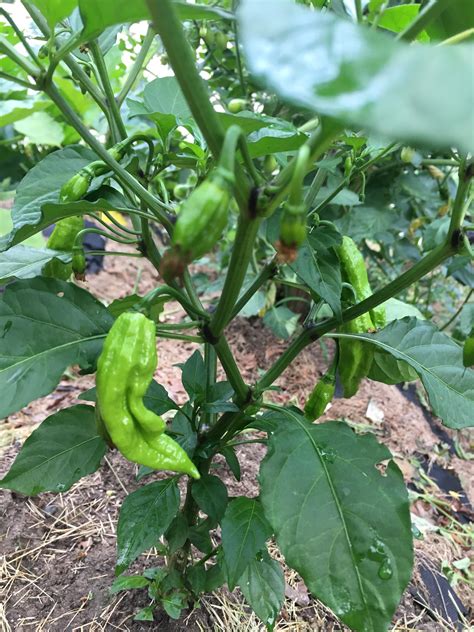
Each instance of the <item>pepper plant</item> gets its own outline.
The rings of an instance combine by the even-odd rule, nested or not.
[[[332,399],[337,374],[349,398],[365,377],[391,385],[420,378],[434,412],[448,428],[463,429],[473,423],[474,376],[471,351],[455,340],[396,298],[452,263],[465,280],[472,265],[472,189],[474,136],[472,92],[471,4],[436,0],[421,5],[355,1],[355,15],[340,0],[268,0],[193,4],[174,0],[124,2],[84,0],[23,0],[34,28],[25,30],[3,8],[0,35],[0,76],[40,113],[45,107],[64,130],[64,147],[42,157],[17,186],[11,231],[1,237],[0,360],[0,416],[7,416],[55,389],[65,369],[77,364],[83,373],[97,373],[97,387],[83,396],[87,401],[51,415],[30,435],[0,485],[20,493],[63,492],[99,467],[107,449],[117,449],[140,468],[142,486],[124,499],[118,522],[115,590],[146,586],[151,603],[137,618],[153,620],[153,609],[162,606],[173,618],[203,594],[224,585],[239,589],[265,625],[272,630],[285,597],[282,566],[268,554],[267,543],[273,538],[289,566],[300,574],[310,591],[354,631],[385,631],[411,576],[413,557],[409,504],[403,478],[388,449],[369,434],[358,434],[340,420],[314,423]],[[291,331],[286,349],[266,371],[245,381],[226,338],[227,327],[269,283],[302,291],[311,307],[303,324]],[[410,225],[407,206],[389,209],[398,240],[384,241],[375,221],[357,235],[357,200],[371,194],[373,178],[383,184],[384,168],[434,168],[446,202],[443,214]],[[85,274],[84,235],[92,230],[123,246],[98,254],[147,258],[160,276],[156,287],[144,297],[131,293],[108,308],[80,284]],[[333,339],[330,368],[302,408],[272,404],[270,389],[302,350],[324,339]],[[223,481],[213,471],[217,454],[223,455],[236,480],[241,474],[236,448],[250,428],[268,450],[260,466],[258,498],[230,497]],[[157,339],[168,338],[201,344],[181,368],[188,402],[177,404],[154,377]],[[431,237],[417,238],[416,263],[385,280],[369,283],[364,255],[369,251],[382,269],[413,227],[414,235],[424,221],[432,226]],[[118,31],[141,19],[150,23],[126,74],[117,76],[113,53]],[[204,255],[219,263],[223,289],[209,310],[189,266]],[[163,563],[136,576],[125,574],[133,561],[155,545]],[[154,52],[164,53],[173,75],[145,81],[147,64]],[[168,301],[178,301],[187,316],[174,326],[160,321],[160,309]],[[23,242],[52,224],[57,224],[46,248],[33,248]],[[94,124],[81,119],[84,103],[95,104]],[[155,470],[165,471],[151,484],[145,477]],[[226,379],[217,381],[219,362]],[[336,196],[346,199],[334,210]]]

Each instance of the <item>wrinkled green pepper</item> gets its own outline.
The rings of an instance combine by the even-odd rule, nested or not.
[[[125,457],[134,462],[156,469],[164,469],[187,474],[195,478],[200,478],[197,469],[181,446],[165,433],[166,425],[163,419],[144,406],[143,398],[151,382],[157,363],[155,324],[141,313],[135,312],[125,312],[118,317],[107,336],[99,359],[96,380],[99,415],[112,442]]]

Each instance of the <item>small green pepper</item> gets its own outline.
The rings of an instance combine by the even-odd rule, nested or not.
[[[58,221],[46,244],[47,248],[59,251],[72,252],[76,237],[80,231],[84,228],[84,221],[82,216],[72,216]],[[65,263],[57,259],[53,259],[47,263],[43,270],[43,275],[60,279],[67,280],[70,278],[72,270],[72,263]]]
[[[463,365],[466,367],[474,367],[474,328],[469,337],[465,340],[463,348]]]
[[[317,383],[314,388],[305,404],[304,410],[306,418],[311,421],[318,419],[325,411],[328,405],[333,399],[335,391],[335,373],[330,371],[324,375]]]
[[[172,240],[174,247],[184,262],[188,263],[201,257],[212,249],[221,237],[223,231],[227,224],[232,191],[233,175],[219,168],[198,186],[182,204],[178,214],[177,221],[173,231]]]

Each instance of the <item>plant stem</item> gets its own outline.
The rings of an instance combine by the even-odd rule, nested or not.
[[[396,39],[407,41],[409,42],[415,40],[419,33],[421,33],[424,29],[427,26],[447,8],[452,4],[454,0],[431,0],[425,7],[420,10],[416,18],[403,30],[397,35]]]
[[[355,3],[356,15],[358,23],[361,23],[363,19],[362,1],[360,0],[355,0]]]
[[[210,391],[212,387],[216,382],[217,376],[217,356],[215,350],[211,344],[205,342],[204,349],[204,359],[206,374],[206,402],[210,401]],[[204,415],[205,419],[203,421],[209,425],[212,426],[215,420],[215,413],[207,413]]]
[[[115,143],[126,138],[127,134],[125,128],[115,96],[113,92],[104,58],[96,39],[95,41],[90,42],[90,50],[98,71],[103,90],[106,96],[106,102],[111,111],[112,117],[116,131],[112,128],[111,132]]]
[[[242,404],[248,401],[250,393],[250,389],[245,383],[242,377],[239,369],[236,363],[232,352],[225,337],[221,336],[218,341],[214,346],[216,353],[230,383],[237,397],[237,405]]]
[[[36,90],[38,89],[36,85],[32,84],[29,82],[9,74],[2,71],[0,71],[0,78],[2,78],[15,83],[29,89]]]
[[[215,312],[211,320],[209,327],[212,334],[215,338],[219,338],[232,315],[252,255],[254,243],[261,220],[261,218],[248,218],[240,215],[238,223],[235,241],[233,246],[231,258],[222,293]]]
[[[230,317],[229,321],[233,320],[264,283],[275,275],[278,269],[277,260],[277,256],[275,255],[272,260],[263,267],[259,274],[253,282],[248,288],[240,297],[235,304],[234,308]]]
[[[207,317],[206,313],[197,310],[183,295],[179,290],[168,285],[164,285],[154,289],[144,296],[141,302],[141,307],[147,310],[147,306],[152,303],[155,299],[161,296],[168,296],[181,304],[186,311],[194,314],[200,318]]]
[[[172,226],[162,209],[165,205],[151,194],[129,173],[113,158],[96,138],[92,135],[69,105],[64,99],[54,85],[44,87],[44,91],[58,107],[68,121],[95,152],[111,169],[116,175],[118,180],[128,187],[134,193],[157,215],[158,220],[162,223],[165,228],[171,232]]]
[[[443,326],[439,327],[439,330],[442,331],[446,330],[457,318],[461,312],[466,303],[467,303],[474,292],[474,289],[471,289],[466,296],[459,307],[454,314]]]
[[[308,164],[310,164],[318,159],[327,149],[342,129],[340,125],[330,120],[325,119],[307,141],[307,145],[310,150],[310,156]],[[265,211],[265,215],[268,216],[279,206],[286,196],[291,183],[293,173],[296,163],[295,157],[280,173],[277,177],[276,184],[279,190],[275,193],[269,202]]]
[[[211,103],[207,87],[197,71],[193,52],[186,38],[180,21],[176,14],[172,0],[161,0],[159,4],[154,0],[146,0],[155,30],[160,36],[168,55],[169,61],[196,122],[201,130],[210,149],[216,158],[220,157],[224,135],[224,131]],[[250,193],[250,188],[246,177],[242,170],[237,165],[236,172],[236,199],[242,211],[246,209]]]
[[[467,208],[465,202],[467,196],[470,190],[472,178],[474,177],[474,160],[467,164],[465,158],[461,162],[459,169],[459,184],[457,189],[452,211],[451,219],[448,233],[447,240],[452,240],[454,235],[461,227]]]
[[[31,63],[29,59],[18,52],[12,44],[2,35],[0,35],[0,51],[8,57],[13,61],[29,75],[36,79],[40,73],[39,69],[35,65]]]
[[[178,340],[202,344],[204,340],[199,336],[193,336],[182,334],[180,334],[168,331],[164,331],[156,330],[156,336],[161,338]]]
[[[25,49],[31,58],[42,71],[43,67],[37,56],[35,52],[30,45],[27,39],[24,35],[22,30],[17,26],[15,22],[6,10],[0,7],[0,15],[3,15],[10,25],[20,40]]]
[[[63,59],[64,63],[68,66],[75,78],[90,95],[104,113],[108,121],[109,119],[109,113],[101,94],[95,85],[71,55],[67,54]],[[48,26],[41,13],[35,7],[25,0],[22,0],[22,3],[39,30],[49,39],[51,36],[51,31]]]
[[[154,30],[150,25],[148,29],[134,63],[127,76],[124,84],[119,94],[116,99],[119,107],[120,107],[136,81],[141,71],[147,55],[153,42],[155,35]]]
[[[455,254],[457,248],[448,241],[433,250],[411,268],[399,277],[376,292],[366,299],[342,312],[342,322],[346,323],[376,307],[390,298],[395,296],[441,264],[446,259]],[[255,390],[256,396],[265,390],[276,380],[303,348],[341,324],[339,320],[333,317],[308,328],[299,335],[276,362],[263,376],[257,383]]]

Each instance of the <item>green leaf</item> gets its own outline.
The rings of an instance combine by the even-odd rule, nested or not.
[[[420,4],[403,4],[401,5],[385,8],[378,22],[378,27],[397,33],[399,33],[405,29],[418,15],[420,7]],[[430,38],[426,32],[427,31],[423,31],[417,36],[417,40],[421,42],[428,42]]]
[[[190,418],[192,414],[192,405],[187,402],[176,414],[173,419],[170,430],[177,435],[172,437],[187,453],[191,458],[194,453],[195,448],[197,444],[197,434],[190,421]]]
[[[213,544],[210,535],[210,529],[214,527],[209,518],[207,518],[189,529],[189,539],[195,547],[206,555],[210,554],[213,549]]]
[[[347,337],[367,340],[376,346],[380,351],[385,352],[384,356],[378,356],[378,369],[383,370],[387,378],[387,383],[394,383],[388,380],[397,378],[397,361],[402,360],[416,371],[426,389],[433,412],[440,417],[443,423],[450,428],[466,428],[474,425],[474,418],[472,413],[474,406],[474,370],[464,368],[462,360],[462,348],[447,335],[439,331],[434,325],[427,321],[420,321],[415,318],[406,317],[398,321],[394,321],[382,330],[374,334],[352,334]],[[342,337],[346,334],[336,334],[335,337]]]
[[[200,352],[196,350],[186,362],[182,366],[182,383],[191,400],[204,393],[206,384],[204,361]]]
[[[241,481],[241,470],[239,461],[234,446],[226,446],[219,450],[222,455],[223,455],[227,465],[237,481]]]
[[[172,555],[185,544],[188,537],[189,529],[186,518],[180,513],[178,513],[172,522],[169,528],[166,532],[165,535],[168,545],[169,554]]]
[[[331,308],[336,317],[340,319],[341,311],[341,301],[342,281],[340,267],[337,256],[333,250],[328,250],[324,251],[318,257],[318,251],[313,248],[311,243],[307,240],[300,249],[296,261],[288,265],[296,274],[308,287],[314,295],[326,301]]]
[[[93,202],[83,200],[75,202],[61,203],[45,203],[39,213],[27,211],[24,215],[23,211],[13,216],[14,226],[10,234],[0,237],[0,252],[4,251],[12,246],[24,241],[54,223],[63,218],[81,214],[99,213],[105,210],[124,212],[128,210],[120,208],[100,198]]]
[[[154,619],[154,610],[153,606],[147,606],[138,611],[134,618],[135,621],[153,621]]]
[[[104,0],[99,3],[95,0],[79,0],[79,6],[82,20],[84,24],[83,36],[85,40],[91,39],[99,34],[107,27],[115,24],[135,22],[150,19],[146,0]],[[202,5],[191,5],[183,1],[175,2],[177,12],[181,19],[201,20],[222,18],[227,19],[233,19],[233,14],[218,7],[210,7]]]
[[[295,4],[290,0],[243,0],[238,13],[241,38],[250,71],[259,79],[266,89],[274,90],[281,98],[294,105],[311,109],[320,114],[335,118],[356,130],[360,127],[390,139],[435,147],[456,147],[466,152],[474,151],[474,133],[470,92],[474,49],[472,44],[442,47],[414,46],[395,41],[393,37],[364,28],[329,12],[311,11]]]
[[[72,212],[67,212],[51,217],[46,221],[42,214],[42,206],[48,202],[57,202],[62,185],[66,182],[82,168],[95,159],[95,154],[88,149],[80,146],[70,146],[48,155],[31,169],[23,179],[18,187],[12,211],[13,232],[0,238],[0,251],[18,243],[52,223],[57,219],[73,214]],[[35,226],[36,230],[31,229]]]
[[[169,617],[176,620],[180,618],[182,610],[187,607],[188,601],[187,594],[180,590],[176,590],[171,593],[161,598],[161,603],[164,609]]]
[[[272,531],[264,515],[261,504],[257,500],[239,496],[228,504],[222,523],[222,543],[227,571],[228,589],[233,590],[248,565],[257,554],[265,545],[266,540],[271,536]]]
[[[437,39],[442,40],[474,27],[474,5],[471,0],[455,0],[455,2],[446,3],[446,7],[436,20],[432,21],[426,29],[431,39]],[[471,34],[470,38],[471,42],[473,37]]]
[[[239,580],[238,583],[243,594],[246,600],[256,614],[267,627],[267,629],[272,630],[284,601],[285,593],[285,581],[283,571],[281,566],[276,560],[272,559],[266,551],[262,551],[248,566]]]
[[[16,279],[26,279],[41,275],[41,271],[46,264],[53,259],[57,259],[65,263],[71,261],[71,253],[60,252],[55,250],[34,248],[22,245],[18,245],[0,254],[0,285],[5,284],[11,280]]]
[[[175,77],[164,77],[155,79],[146,85],[143,94],[142,101],[138,101],[133,99],[129,99],[130,111],[130,116],[146,116],[154,121],[163,140],[165,140],[168,135],[176,126],[180,124],[184,125],[192,121],[192,115],[178,82]]]
[[[29,116],[15,123],[14,128],[19,132],[27,137],[30,143],[35,144],[39,144],[53,146],[60,146],[64,139],[64,130],[62,125],[58,122],[49,114],[45,112],[35,112]]]
[[[345,623],[358,632],[381,632],[387,629],[402,593],[410,579],[413,555],[408,497],[401,473],[386,447],[377,443],[373,435],[358,436],[343,422],[329,422],[317,425],[311,424],[295,411],[286,409],[271,414],[277,424],[275,432],[270,436],[269,450],[260,468],[261,500],[267,517],[275,532],[276,539],[288,565],[299,573],[314,596],[324,602]],[[383,476],[375,465],[390,458]]]
[[[299,315],[294,313],[288,308],[284,306],[277,307],[273,307],[268,311],[266,313],[263,319],[264,324],[274,333],[274,335],[285,340],[290,338],[295,331],[299,320]]]
[[[264,127],[248,135],[248,141],[249,153],[252,158],[260,157],[272,153],[289,152],[297,150],[307,139],[306,135],[302,133],[298,133],[296,129],[293,131],[281,130],[268,127]]]
[[[383,304],[385,308],[387,321],[388,323],[409,316],[414,317],[420,320],[424,320],[423,314],[414,305],[406,303],[396,298],[392,297]]]
[[[102,304],[89,293],[75,285],[58,280],[37,277],[31,280],[17,281],[7,286],[0,298],[0,393],[0,417],[4,417],[20,409],[33,400],[48,394],[56,387],[65,369],[75,363],[85,369],[90,369],[94,364],[113,319]]]
[[[78,0],[31,0],[34,5],[38,8],[46,19],[50,27],[53,28],[59,22],[70,15],[77,6],[78,4]]]
[[[176,478],[175,477],[151,483],[128,495],[125,499],[121,507],[117,529],[117,552],[116,575],[120,574],[143,552],[156,544],[159,538],[169,527],[179,508],[180,496]]]
[[[27,495],[35,495],[45,491],[60,492],[66,491],[79,479],[97,470],[107,449],[105,442],[97,433],[94,408],[86,405],[77,405],[50,416],[27,438],[9,471],[0,482],[0,486]]]
[[[216,524],[220,522],[226,510],[228,499],[228,494],[226,486],[218,477],[210,475],[203,475],[199,480],[194,482],[191,489],[193,498],[200,509]]]
[[[8,100],[0,100],[0,128],[11,124],[30,116],[31,114],[48,106],[48,102],[43,102],[36,99],[25,98],[21,100],[10,99]]]
[[[130,576],[125,576],[123,575],[116,578],[113,582],[109,590],[113,594],[126,590],[141,588],[148,586],[150,580],[143,576],[138,575]]]

